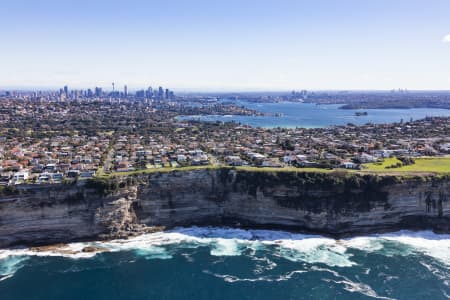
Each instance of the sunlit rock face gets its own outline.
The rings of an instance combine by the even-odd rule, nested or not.
[[[336,173],[255,172],[226,169],[155,173],[132,178],[112,179],[105,182],[93,182],[56,186],[21,186],[20,191],[0,197],[0,246],[47,244],[80,240],[121,238],[150,231],[152,226],[164,226],[168,228],[178,226],[204,225],[250,227],[314,232],[338,236],[409,229],[432,229],[439,232],[450,232],[450,179],[446,177],[403,177],[363,175]]]

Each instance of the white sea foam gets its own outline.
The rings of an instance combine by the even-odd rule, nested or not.
[[[332,274],[333,276],[337,278],[336,280],[332,279],[324,278],[323,281],[328,282],[333,282],[337,284],[342,284],[344,289],[350,292],[355,293],[359,293],[372,298],[390,300],[395,300],[391,298],[378,295],[369,285],[362,282],[356,282],[349,279],[348,277],[341,275],[336,271],[324,268],[316,267],[313,266],[311,269],[315,271],[327,272]]]
[[[382,237],[385,239],[402,243],[411,247],[416,251],[439,260],[448,266],[450,266],[450,235],[438,235],[433,233],[429,231],[417,233],[415,232],[408,232],[400,232],[397,234],[386,235]]]
[[[410,255],[418,253],[431,257],[438,260],[448,266],[450,266],[450,234],[436,234],[430,231],[413,232],[411,231],[400,231],[393,233],[383,234],[365,237],[358,237],[345,240],[343,243],[346,247],[359,249],[368,252],[377,252],[386,256],[401,255]]]
[[[444,285],[449,286],[450,286],[450,272],[448,271],[443,270],[432,265],[433,264],[428,264],[424,262],[420,262],[426,269],[436,277],[443,282]]]
[[[342,267],[349,267],[356,264],[352,259],[351,249],[357,249],[367,252],[376,252],[385,256],[400,255],[407,255],[420,253],[436,259],[450,267],[450,235],[438,235],[428,231],[418,232],[403,231],[394,233],[352,238],[341,240],[336,240],[315,235],[296,234],[282,231],[233,229],[227,228],[199,227],[191,227],[189,228],[180,228],[170,231],[147,234],[124,240],[116,240],[104,242],[73,243],[38,251],[26,248],[22,249],[10,249],[0,250],[0,275],[8,276],[15,267],[9,267],[9,271],[4,267],[14,265],[9,259],[30,256],[61,256],[76,259],[90,258],[103,251],[91,252],[82,252],[85,247],[96,247],[110,252],[127,251],[134,251],[136,255],[151,259],[167,259],[172,257],[173,251],[180,249],[204,247],[209,247],[210,254],[214,256],[238,256],[244,254],[255,258],[258,251],[270,251],[273,255],[293,261]],[[20,267],[20,262],[15,265]]]
[[[239,241],[235,239],[229,239],[217,238],[216,240],[212,242],[212,247],[211,252],[210,250],[211,255],[218,256],[237,256],[241,255],[242,251],[242,246],[241,246]]]
[[[211,272],[207,270],[202,271],[206,274],[212,275],[212,276],[223,279],[226,282],[232,283],[237,282],[258,282],[262,281],[267,282],[273,282],[286,281],[290,279],[295,275],[298,274],[305,273],[308,271],[302,270],[295,270],[282,275],[276,276],[261,276],[253,278],[242,278],[237,276],[225,274],[220,274]]]
[[[277,264],[273,261],[268,258],[269,257],[264,257],[250,256],[250,257],[252,260],[257,262],[254,270],[253,271],[254,274],[259,274],[275,269],[277,266]]]
[[[145,248],[146,249],[140,248],[135,250],[136,254],[140,256],[145,257],[145,259],[168,259],[172,258],[172,255],[167,252],[165,248],[161,247],[153,246],[149,246],[151,247]]]
[[[383,249],[383,245],[380,239],[375,238],[371,237],[358,237],[347,240],[344,241],[345,246],[357,249],[368,252],[374,252]]]
[[[323,281],[328,282],[332,282],[336,284],[342,285],[344,289],[352,293],[357,293],[373,298],[378,299],[393,300],[395,299],[383,296],[376,293],[369,285],[359,281],[358,282],[350,280],[348,277],[341,275],[336,271],[325,268],[315,267],[317,266],[313,266],[309,269],[313,271],[332,273],[331,274],[335,279],[324,278]],[[234,275],[213,273],[212,271],[204,270],[203,272],[212,276],[223,279],[224,281],[229,283],[242,282],[258,282],[262,281],[267,282],[276,282],[290,280],[296,275],[308,272],[308,270],[295,270],[284,274],[273,276],[275,275],[261,276],[252,278],[244,277],[239,277]]]
[[[0,281],[2,281],[12,277],[16,271],[20,269],[23,265],[23,263],[29,258],[25,256],[9,256],[0,259]]]
[[[350,292],[359,293],[372,298],[378,299],[395,300],[392,298],[381,296],[380,296],[368,285],[360,282],[356,282],[349,280],[346,278],[342,280],[336,280],[338,281],[332,280],[324,279],[324,281],[337,283],[338,284],[342,284],[344,289]]]

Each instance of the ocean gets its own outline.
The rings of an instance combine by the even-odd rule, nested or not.
[[[234,229],[228,228],[179,228],[166,232],[148,234],[129,239],[104,242],[74,243],[55,249],[38,252],[28,249],[0,250],[0,300],[32,299],[54,300],[87,299],[104,300],[128,299],[337,299],[450,299],[450,235],[439,235],[428,231],[418,232],[405,231],[337,240],[317,235],[307,235],[279,231]],[[87,246],[101,247],[109,251],[98,253],[87,253],[80,250]]]
[[[178,119],[188,119],[206,121],[219,121],[224,122],[233,121],[252,126],[271,128],[276,127],[286,127],[290,128],[297,127],[314,128],[325,127],[333,125],[345,125],[349,123],[357,125],[362,125],[368,123],[378,124],[381,123],[388,123],[421,119],[426,117],[439,116],[450,116],[450,110],[444,109],[421,108],[407,109],[373,109],[349,110],[339,109],[342,105],[338,104],[322,105],[317,105],[313,103],[294,103],[290,102],[270,103],[255,103],[242,100],[233,103],[266,113],[278,113],[282,116],[243,116],[231,115],[225,116],[213,115],[191,116],[182,116]],[[355,112],[368,112],[366,116],[356,116]]]

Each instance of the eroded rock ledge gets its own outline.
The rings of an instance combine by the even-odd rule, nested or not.
[[[122,238],[163,228],[198,225],[232,226],[303,231],[334,236],[343,236],[408,229],[415,230],[429,229],[438,232],[450,233],[450,178],[446,176],[386,176],[347,174],[341,172],[323,173],[250,171],[227,169],[178,171],[92,181],[70,185],[50,186],[20,186],[17,191],[0,196],[0,248],[18,245],[42,245],[83,240]]]

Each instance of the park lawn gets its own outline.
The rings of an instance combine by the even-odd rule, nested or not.
[[[415,164],[399,167],[401,168],[385,168],[388,166],[394,165],[401,161],[396,158],[389,158],[385,159],[382,163],[373,163],[363,164],[364,168],[363,171],[376,172],[405,172],[418,173],[422,172],[427,173],[450,173],[450,157],[425,157],[421,158],[414,158]]]

